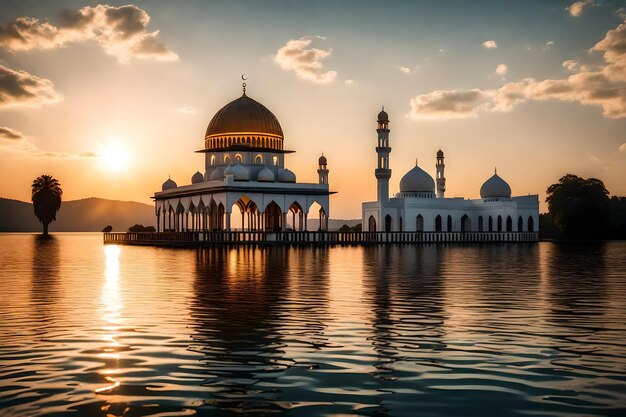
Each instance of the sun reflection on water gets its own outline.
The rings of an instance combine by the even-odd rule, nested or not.
[[[105,360],[105,368],[99,371],[99,372],[109,384],[103,387],[97,388],[94,392],[99,393],[110,391],[120,386],[120,382],[112,375],[116,375],[120,372],[119,367],[120,354],[117,353],[121,345],[115,340],[119,335],[119,330],[123,321],[121,313],[123,306],[120,295],[119,288],[119,258],[121,251],[120,247],[115,245],[108,245],[104,247],[105,257],[105,279],[101,295],[101,315],[103,324],[101,328],[104,332],[103,339],[109,345],[104,347],[97,357]]]

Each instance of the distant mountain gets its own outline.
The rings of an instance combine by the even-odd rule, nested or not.
[[[101,231],[106,225],[111,225],[114,231],[125,231],[134,224],[150,225],[155,226],[154,206],[137,202],[109,200],[97,198],[88,198],[74,201],[63,201],[60,210],[57,214],[57,220],[50,224],[50,232],[78,232]],[[0,198],[0,232],[36,232],[41,231],[42,227],[34,214],[32,204],[16,200]]]
[[[334,219],[330,218],[328,222],[328,229],[332,231],[337,230],[345,224],[351,227],[361,223],[361,219],[349,219],[345,220],[341,219]],[[307,224],[308,230],[315,231],[319,229],[319,219],[308,219]]]

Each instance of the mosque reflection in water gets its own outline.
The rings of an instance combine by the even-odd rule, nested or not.
[[[417,409],[440,415],[515,415],[588,412],[625,401],[622,383],[626,301],[623,278],[626,267],[619,245],[572,246],[547,244],[515,245],[448,245],[311,248],[213,248],[209,250],[166,250],[98,245],[100,265],[92,277],[71,274],[65,265],[83,251],[83,244],[62,239],[29,242],[32,256],[26,293],[18,290],[0,306],[0,314],[11,313],[15,323],[33,323],[26,330],[12,327],[0,352],[26,359],[0,367],[0,380],[8,389],[0,399],[0,407],[9,405],[28,390],[22,372],[34,369],[37,376],[27,378],[37,396],[18,398],[32,410],[71,411],[83,416],[206,415],[308,415],[414,416]],[[28,362],[31,352],[44,352],[48,359]],[[8,304],[27,305],[27,309],[5,309]],[[579,403],[563,405],[574,398]]]

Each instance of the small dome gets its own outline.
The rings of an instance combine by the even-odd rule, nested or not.
[[[327,159],[322,153],[322,157],[321,155],[318,161],[319,165],[327,165]]]
[[[204,177],[203,174],[198,171],[192,176],[191,181],[191,183],[194,184],[199,183],[204,181]]]
[[[279,182],[288,182],[295,183],[296,181],[296,177],[294,173],[288,169],[279,169],[278,174],[278,178],[277,178]]]
[[[264,182],[274,182],[275,180],[275,175],[269,168],[265,167],[258,173],[257,177],[257,181]]]
[[[495,172],[494,175],[484,182],[480,189],[480,195],[482,199],[489,198],[502,197],[507,198],[511,198],[511,189],[508,183],[500,177]]]
[[[249,181],[249,170],[239,163],[234,164],[236,165],[229,165],[224,171],[224,175],[233,175],[235,180],[244,181]]]
[[[170,178],[167,179],[162,185],[162,191],[163,191],[175,188],[177,187],[177,184]]]
[[[378,122],[389,122],[389,118],[387,112],[384,111],[384,107],[378,115]]]
[[[437,158],[443,158],[444,156],[444,154],[442,150],[440,148],[437,152]]]
[[[432,177],[417,165],[403,176],[400,182],[400,192],[415,193],[415,192],[422,193],[435,193],[435,183]]]
[[[210,175],[210,180],[214,181],[217,180],[222,180],[224,176],[224,168],[220,167],[216,167]]]

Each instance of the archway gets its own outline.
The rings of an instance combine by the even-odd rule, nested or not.
[[[424,230],[424,220],[421,214],[419,214],[416,218],[416,231],[419,232],[423,232]]]
[[[291,225],[292,230],[297,231],[304,231],[304,213],[302,208],[298,202],[293,202],[289,208],[289,210],[292,214]]]
[[[385,232],[391,232],[392,230],[392,218],[389,214],[385,216]]]
[[[529,216],[528,221],[528,231],[530,232],[534,232],[534,218],[531,216]]]
[[[280,231],[282,227],[282,212],[279,206],[273,201],[265,208],[265,230],[272,231]]]
[[[507,216],[506,225],[506,231],[508,232],[512,232],[513,230],[512,220],[511,216]]]
[[[483,217],[481,216],[479,216],[478,221],[478,231],[481,232],[483,231],[484,227],[483,221]]]
[[[523,220],[522,216],[519,216],[518,221],[517,231],[519,232],[523,232]]]
[[[499,214],[497,220],[497,230],[498,232],[502,232],[502,218]]]
[[[463,233],[471,231],[471,221],[468,215],[466,214],[464,214],[461,219],[461,232]]]
[[[488,223],[488,230],[489,232],[493,232],[493,220],[491,216],[489,216]]]
[[[369,219],[368,220],[368,231],[372,232],[376,232],[376,221],[373,215],[370,215]]]
[[[452,224],[453,226],[452,219],[452,218],[449,214],[447,217],[447,232],[452,232]]]
[[[442,232],[442,219],[440,215],[437,215],[435,219],[435,231],[438,232]]]

